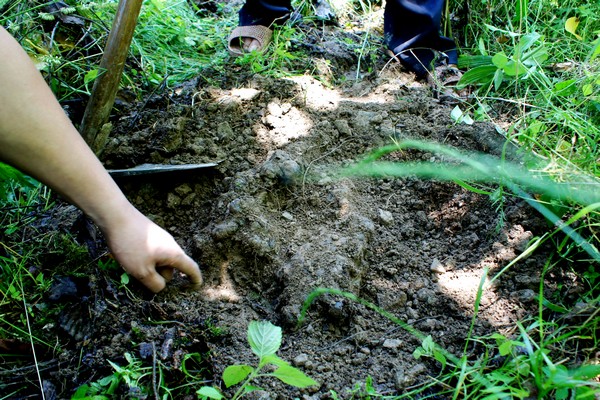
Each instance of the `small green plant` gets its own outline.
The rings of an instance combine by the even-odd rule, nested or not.
[[[463,88],[470,85],[481,85],[485,88],[493,84],[495,90],[499,90],[504,82],[512,82],[518,80],[525,80],[535,78],[546,81],[547,79],[544,74],[539,72],[548,58],[548,50],[544,43],[542,35],[535,33],[530,33],[522,36],[511,54],[506,54],[502,51],[497,52],[492,56],[487,55],[479,56],[466,56],[461,58],[461,65],[467,67],[473,67],[464,74],[459,83],[458,86]]]
[[[262,388],[249,384],[258,378],[271,377],[276,378],[289,385],[300,388],[317,385],[316,381],[306,375],[301,371],[280,358],[276,354],[281,345],[282,339],[282,332],[280,327],[275,326],[267,321],[253,321],[249,324],[247,336],[252,351],[259,359],[257,366],[243,365],[233,365],[226,368],[223,372],[223,381],[227,388],[242,383],[231,399],[238,399],[245,395]],[[201,399],[225,399],[224,395],[217,389],[211,386],[203,386],[196,392]],[[272,372],[261,372],[268,366],[276,367]]]
[[[75,400],[90,400],[88,399],[101,400],[113,398],[122,382],[127,385],[128,391],[132,398],[140,398],[145,395],[145,389],[141,382],[144,377],[152,374],[152,367],[142,367],[142,362],[136,359],[128,352],[123,355],[128,363],[124,368],[109,360],[108,362],[115,371],[114,373],[94,382],[80,386],[70,399]]]

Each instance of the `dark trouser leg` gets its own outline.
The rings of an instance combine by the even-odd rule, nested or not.
[[[440,35],[441,16],[445,0],[388,0],[384,14],[384,27],[386,44],[400,59],[405,65],[421,77],[425,76],[432,66],[435,54],[431,49],[445,53],[448,57],[448,64],[457,64],[456,46],[453,40]]]
[[[292,11],[291,0],[247,0],[245,4],[239,12],[239,26],[257,25],[261,25],[269,27],[275,21],[282,22],[286,19]]]

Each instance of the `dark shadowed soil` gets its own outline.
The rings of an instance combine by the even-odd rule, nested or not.
[[[42,374],[50,398],[68,398],[79,385],[95,381],[114,372],[106,360],[125,366],[124,353],[131,353],[146,367],[162,365],[167,381],[183,384],[184,368],[224,389],[219,375],[230,363],[256,363],[245,338],[249,321],[266,319],[284,328],[284,340],[279,355],[293,363],[321,384],[317,387],[301,390],[263,379],[262,399],[328,399],[334,390],[340,398],[351,398],[351,391],[370,377],[379,394],[399,394],[439,373],[440,365],[411,355],[420,342],[398,326],[365,307],[333,295],[319,297],[310,308],[305,323],[296,329],[296,322],[307,295],[317,287],[342,289],[372,302],[425,333],[450,352],[461,356],[472,317],[477,289],[486,270],[490,278],[521,253],[531,239],[545,230],[545,222],[518,199],[507,197],[501,215],[489,197],[469,192],[457,185],[416,179],[382,179],[332,178],[334,168],[350,164],[371,150],[399,139],[425,139],[468,150],[499,154],[505,141],[489,124],[457,125],[448,117],[453,106],[435,99],[430,89],[393,64],[385,65],[383,53],[377,71],[355,79],[356,56],[339,47],[323,47],[328,32],[309,34],[314,60],[330,60],[328,70],[291,78],[249,77],[245,68],[233,65],[227,74],[213,73],[172,92],[156,95],[143,105],[133,104],[115,116],[113,133],[101,158],[108,168],[124,168],[146,163],[173,164],[219,162],[217,168],[118,180],[126,194],[138,208],[172,233],[202,268],[205,283],[201,291],[185,291],[185,278],[179,277],[162,293],[153,297],[136,284],[119,285],[120,272],[94,272],[74,283],[81,289],[69,296],[55,295],[67,305],[52,328],[63,351],[56,358],[46,354],[47,372]],[[536,312],[536,296],[545,256],[542,250],[514,265],[484,291],[472,335],[512,334],[516,321]],[[437,156],[416,151],[395,152],[390,159],[440,161]],[[58,206],[53,215],[58,219],[74,219],[78,214],[72,207]],[[329,79],[331,75],[349,77],[341,85]],[[476,359],[482,350],[472,346],[470,357]],[[202,354],[204,361],[194,365],[194,353]],[[545,289],[552,291],[555,284],[546,281]]]

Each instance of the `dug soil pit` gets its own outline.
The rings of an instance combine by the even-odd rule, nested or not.
[[[462,149],[500,155],[505,140],[488,123],[456,124],[449,117],[452,106],[435,99],[429,89],[393,65],[374,73],[334,88],[309,75],[290,78],[251,77],[234,79],[235,69],[219,88],[199,80],[162,96],[156,96],[136,110],[119,115],[102,160],[108,168],[125,168],[145,163],[173,164],[219,162],[215,169],[124,179],[118,181],[134,205],[172,233],[202,268],[205,284],[200,291],[185,291],[185,279],[179,276],[166,290],[152,297],[136,284],[117,285],[120,272],[115,272],[112,280],[94,276],[83,284],[86,293],[63,299],[67,304],[56,327],[64,350],[51,375],[44,378],[61,398],[70,396],[79,385],[96,381],[113,372],[106,360],[126,366],[125,353],[129,353],[147,368],[161,364],[166,372],[188,370],[195,359],[198,375],[227,392],[220,377],[226,365],[257,362],[245,339],[248,322],[267,319],[285,330],[280,355],[319,382],[319,386],[299,390],[268,379],[256,382],[265,389],[255,398],[290,399],[328,399],[334,390],[340,398],[350,398],[369,377],[379,394],[398,394],[423,383],[440,372],[440,363],[412,356],[421,341],[372,310],[338,295],[318,296],[300,328],[296,324],[307,295],[316,288],[333,288],[349,292],[378,306],[411,325],[457,356],[461,355],[471,323],[478,288],[485,273],[484,284],[525,249],[530,240],[546,228],[545,222],[520,201],[507,195],[501,205],[455,184],[409,178],[397,179],[339,178],[332,172],[395,140],[416,139],[432,141]],[[483,291],[472,337],[498,332],[510,335],[516,322],[534,311],[544,256],[542,250],[516,263]],[[408,150],[391,154],[394,161],[420,160],[439,162],[439,155]],[[471,346],[469,355],[475,360],[481,349]]]

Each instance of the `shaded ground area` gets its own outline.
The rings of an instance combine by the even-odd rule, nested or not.
[[[161,364],[167,379],[183,382],[185,369],[221,387],[220,374],[228,364],[256,362],[245,339],[248,322],[265,318],[284,328],[284,343],[279,355],[293,363],[319,382],[321,386],[300,391],[271,381],[260,381],[265,390],[261,398],[330,398],[332,390],[345,399],[370,376],[380,394],[396,394],[420,384],[439,373],[439,364],[412,357],[419,341],[393,323],[362,306],[334,296],[323,296],[311,307],[305,324],[294,328],[305,297],[316,287],[339,288],[371,301],[429,335],[449,351],[460,356],[471,321],[476,292],[485,269],[491,276],[522,252],[531,238],[545,229],[545,223],[517,199],[506,198],[503,220],[489,197],[468,192],[458,185],[413,179],[333,179],[333,168],[350,164],[369,151],[392,141],[410,138],[434,141],[464,149],[499,154],[504,141],[489,124],[455,125],[448,116],[452,107],[433,98],[429,89],[416,82],[396,65],[382,65],[378,71],[337,86],[326,85],[327,76],[286,78],[244,77],[236,66],[228,74],[199,79],[171,93],[152,97],[143,107],[136,105],[115,119],[115,131],[102,158],[108,168],[124,168],[148,162],[181,164],[218,161],[220,166],[211,170],[125,179],[119,182],[134,204],[170,231],[202,267],[206,286],[199,292],[182,291],[183,277],[153,298],[134,283],[119,285],[120,272],[95,271],[90,277],[67,278],[65,285],[76,285],[75,293],[53,288],[54,301],[66,304],[51,329],[63,350],[58,357],[48,354],[40,361],[48,398],[68,398],[79,385],[95,381],[113,372],[106,360],[126,366],[125,353],[133,354],[150,375]],[[518,320],[535,311],[535,299],[545,255],[540,252],[516,264],[484,292],[473,336],[499,332],[509,335]],[[355,56],[338,47],[322,49],[321,37],[313,57],[318,61],[328,51],[329,73],[352,75]],[[440,161],[435,155],[414,151],[394,152],[391,159]],[[72,207],[58,206],[51,217],[69,226],[77,214]],[[9,377],[16,382],[34,378],[32,367]],[[205,83],[217,80],[222,83],[219,88]],[[470,355],[477,359],[480,349],[473,348]],[[554,283],[546,281],[546,290],[553,291]]]

